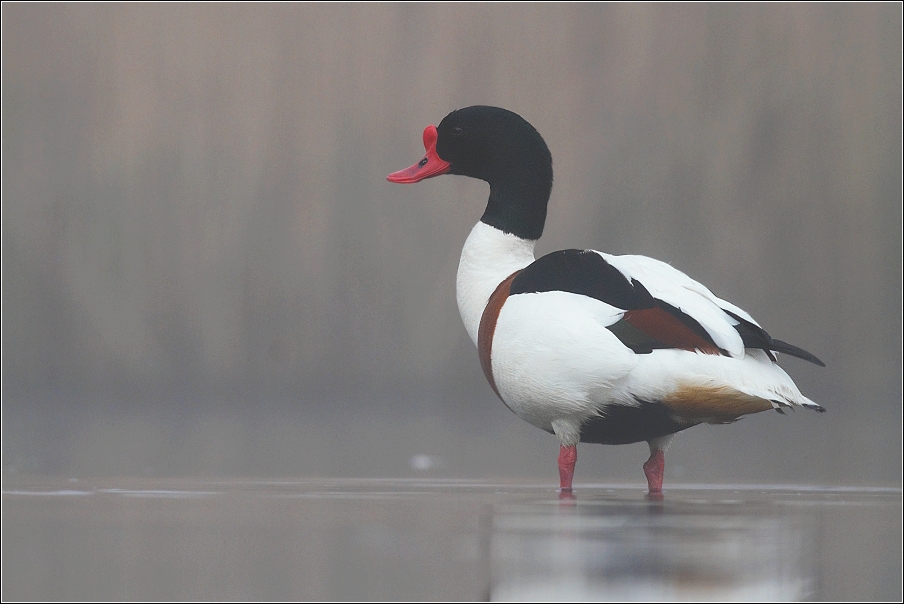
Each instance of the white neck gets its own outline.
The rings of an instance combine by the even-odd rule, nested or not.
[[[463,247],[457,275],[457,300],[460,313],[468,334],[476,345],[480,320],[489,298],[498,285],[511,274],[525,267],[534,261],[534,248],[537,240],[525,240],[479,221],[472,230]]]

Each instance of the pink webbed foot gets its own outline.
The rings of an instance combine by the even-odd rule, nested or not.
[[[664,474],[664,455],[663,451],[658,449],[651,452],[649,459],[643,465],[643,469],[648,482],[648,492],[647,497],[651,499],[663,499],[662,486]]]
[[[577,456],[576,445],[569,446],[560,446],[560,453],[558,459],[558,464],[560,476],[560,493],[564,495],[572,493],[572,484],[576,460]]]

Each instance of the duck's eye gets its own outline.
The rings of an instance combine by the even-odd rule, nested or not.
[[[452,129],[452,134],[455,135],[459,135],[463,132],[463,128],[459,126],[457,126]]]

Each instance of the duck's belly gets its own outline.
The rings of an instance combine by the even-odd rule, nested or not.
[[[520,417],[537,427],[552,432],[554,422],[564,422],[575,430],[594,424],[608,406],[625,402],[623,387],[625,378],[637,363],[634,353],[623,345],[605,326],[617,319],[621,311],[594,299],[564,292],[544,292],[511,296],[507,299],[498,316],[490,354],[492,375],[499,394],[508,407]]]
[[[645,441],[675,433],[699,423],[691,420],[684,420],[675,416],[667,407],[658,402],[639,401],[635,405],[612,404],[606,407],[600,416],[590,418],[580,426],[580,441],[601,444],[626,444]]]

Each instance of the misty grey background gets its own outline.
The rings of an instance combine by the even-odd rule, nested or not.
[[[3,5],[2,192],[3,472],[11,474],[547,477],[555,485],[556,440],[513,416],[488,388],[455,306],[455,272],[462,241],[483,211],[488,189],[482,182],[448,176],[408,187],[388,184],[384,176],[420,159],[422,129],[462,105],[491,104],[513,109],[537,126],[552,150],[556,180],[540,254],[569,246],[648,255],[671,263],[751,313],[774,336],[804,347],[826,361],[826,370],[789,357],[781,362],[803,390],[829,413],[760,414],[729,426],[691,428],[669,450],[665,481],[900,485],[901,476],[901,5],[233,5]],[[646,444],[619,447],[581,446],[575,482],[641,481]]]

